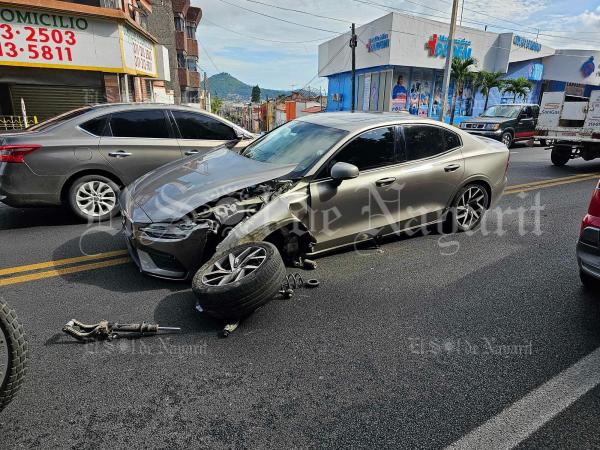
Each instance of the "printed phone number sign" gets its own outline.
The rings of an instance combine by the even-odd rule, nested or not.
[[[91,70],[105,72],[118,72],[137,73],[136,64],[132,61],[131,66],[127,63],[126,44],[121,45],[121,31],[118,23],[79,16],[72,16],[51,12],[10,8],[0,8],[0,65],[6,65]],[[151,75],[155,74],[154,63],[153,43],[139,35],[137,40],[144,41],[146,46],[152,49],[152,63],[141,63],[140,68],[152,66],[152,70],[139,69],[140,73]]]

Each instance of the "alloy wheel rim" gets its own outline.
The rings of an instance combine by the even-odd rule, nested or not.
[[[479,222],[481,219],[485,210],[485,206],[484,202],[485,198],[485,194],[481,187],[473,186],[463,193],[463,194],[459,199],[456,209],[456,219],[459,225],[466,229],[468,229]]]
[[[233,252],[228,253],[212,264],[210,271],[203,275],[202,282],[207,285],[214,286],[223,286],[238,281],[254,272],[263,264],[267,257],[266,250],[261,247],[256,247],[252,246]]]
[[[511,142],[511,136],[509,134],[505,134],[502,139],[503,143],[508,147],[508,146]]]
[[[116,193],[110,185],[102,181],[94,180],[82,184],[77,191],[76,196],[76,202],[79,209],[85,214],[89,216],[96,217],[102,216],[112,211],[116,205]]]
[[[0,326],[0,386],[2,385],[8,373],[9,357],[9,350],[7,337],[4,329]]]

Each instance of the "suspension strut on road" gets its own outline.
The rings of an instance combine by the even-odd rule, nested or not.
[[[182,328],[174,327],[163,327],[158,325],[144,322],[124,324],[109,322],[105,320],[95,324],[86,324],[72,318],[63,328],[63,332],[76,339],[83,342],[98,340],[110,340],[125,337],[138,337],[162,333],[179,332]]]

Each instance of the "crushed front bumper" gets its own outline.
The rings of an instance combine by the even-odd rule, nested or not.
[[[179,239],[159,238],[149,236],[140,229],[148,224],[139,225],[131,222],[128,218],[123,216],[123,231],[125,235],[129,253],[141,272],[159,278],[174,280],[182,280],[191,279],[203,262],[207,239],[211,229],[204,226],[199,226],[192,230],[185,238]]]

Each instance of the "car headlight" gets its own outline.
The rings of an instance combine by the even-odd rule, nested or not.
[[[490,124],[486,124],[485,128],[488,130],[498,130],[500,128],[500,124],[498,123],[488,123]]]
[[[158,239],[171,239],[173,240],[184,239],[194,232],[200,229],[204,229],[212,231],[219,225],[214,221],[206,219],[197,222],[189,221],[184,221],[172,223],[154,223],[140,229],[146,236]]]

